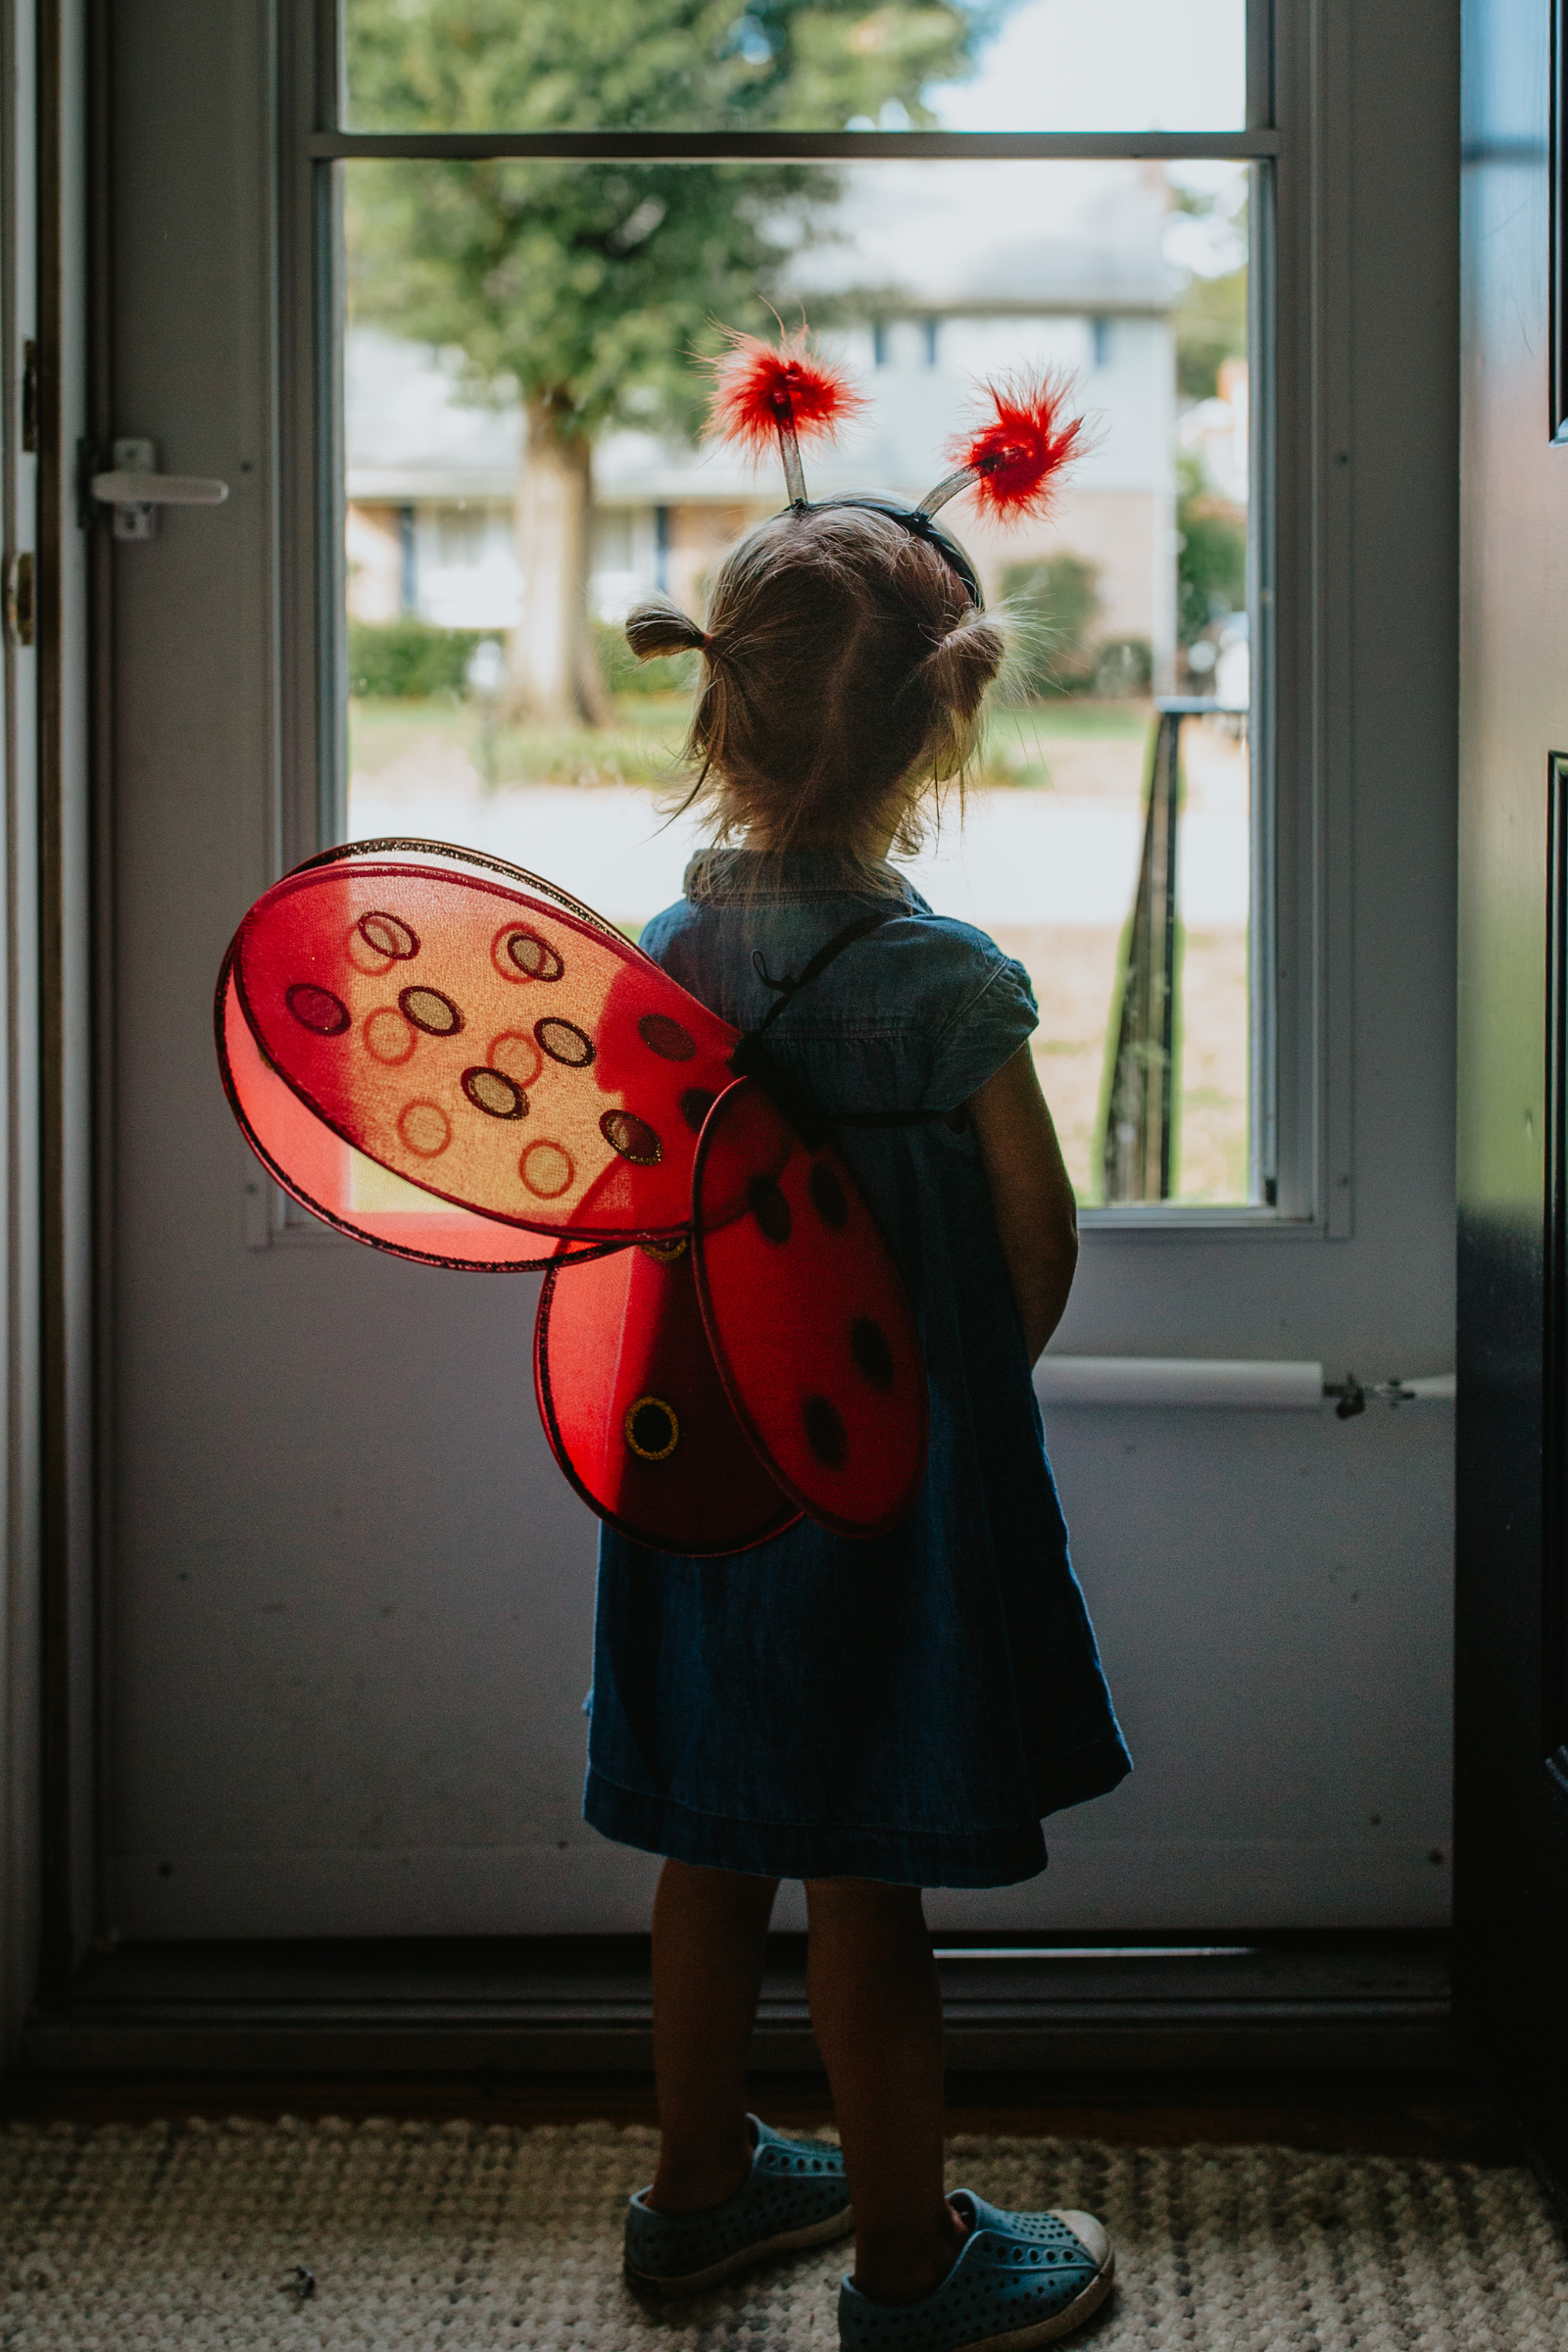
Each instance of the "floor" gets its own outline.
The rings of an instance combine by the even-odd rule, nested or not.
[[[1490,2166],[1525,2161],[1507,2114],[1482,2082],[1463,2072],[1184,2074],[1175,2072],[1040,2076],[952,2076],[948,2086],[950,2132],[1043,2135],[1152,2147],[1267,2143],[1311,2150],[1454,2159]],[[0,2117],[94,2123],[190,2116],[382,2116],[533,2124],[604,2119],[616,2123],[657,2122],[652,2082],[646,2076],[496,2075],[452,2077],[197,2076],[15,2076],[0,2083]],[[831,2103],[821,2079],[793,2074],[754,2077],[755,2103],[767,2119],[785,2129],[807,2129],[831,2121]]]

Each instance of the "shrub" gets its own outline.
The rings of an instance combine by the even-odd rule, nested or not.
[[[1022,623],[1014,675],[1027,692],[1041,696],[1088,691],[1094,683],[1097,657],[1087,638],[1102,606],[1099,591],[1100,567],[1091,561],[1066,551],[1049,557],[1007,566],[1001,577],[1004,599]]]
[[[1151,643],[1143,637],[1131,636],[1104,640],[1095,650],[1093,688],[1096,695],[1106,698],[1127,698],[1148,694],[1152,683],[1152,662]]]
[[[443,694],[462,696],[466,690],[466,667],[481,638],[493,632],[439,627],[411,616],[387,623],[349,621],[349,690],[354,696],[395,699],[422,699]]]
[[[1179,461],[1178,528],[1178,637],[1183,646],[1192,644],[1213,620],[1246,607],[1247,526],[1245,512],[1209,487],[1200,461],[1189,454]]]
[[[411,616],[387,623],[349,621],[349,692],[356,697],[394,699],[464,698],[469,693],[466,670],[476,648],[485,638],[496,640],[502,632],[441,627]],[[605,680],[611,694],[662,695],[688,687],[696,669],[696,656],[684,654],[638,665],[619,628],[596,621],[592,623],[593,640]]]

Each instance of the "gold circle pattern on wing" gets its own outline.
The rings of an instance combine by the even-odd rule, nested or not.
[[[648,967],[541,908],[510,910],[504,897],[413,869],[365,872],[340,864],[319,878],[335,895],[334,923],[319,927],[344,944],[334,956],[317,950],[302,961],[285,1027],[309,1035],[314,1067],[342,1099],[315,1098],[356,1145],[393,1171],[475,1207],[568,1228],[581,1207],[586,1227],[680,1226],[689,1214],[690,1122],[680,1106],[696,1076],[722,1081],[728,1033],[703,1035],[699,1007],[691,1007],[690,1028],[666,1012],[651,1018]]]

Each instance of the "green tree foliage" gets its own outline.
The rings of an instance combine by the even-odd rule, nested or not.
[[[933,122],[919,95],[925,84],[960,78],[969,68],[973,44],[999,12],[969,0],[926,0],[869,8],[856,0],[348,0],[346,31],[350,117],[356,126],[383,131],[427,131],[762,128],[838,129],[894,105],[916,126]]]
[[[1178,392],[1182,398],[1193,402],[1216,396],[1219,368],[1228,360],[1248,357],[1248,271],[1241,270],[1216,277],[1194,276],[1175,307],[1174,318]]]
[[[379,162],[347,171],[351,316],[460,356],[470,397],[522,400],[529,449],[518,496],[518,541],[530,608],[513,645],[514,702],[549,718],[609,714],[583,609],[593,437],[613,423],[689,434],[702,403],[690,354],[718,347],[712,322],[766,327],[764,299],[799,244],[820,234],[839,183],[830,169],[780,164],[700,166],[508,159],[479,163]],[[839,126],[895,108],[920,122],[922,86],[963,74],[982,17],[951,0],[866,9],[856,0],[758,0],[742,15],[726,0],[351,0],[346,30],[353,120],[387,130]]]
[[[1193,644],[1210,622],[1226,612],[1246,609],[1247,526],[1245,513],[1210,487],[1200,459],[1189,454],[1178,461],[1178,636],[1183,646]]]
[[[690,432],[702,411],[705,387],[690,366],[694,349],[717,350],[714,317],[758,330],[771,323],[759,296],[791,250],[780,231],[816,214],[824,192],[799,168],[615,164],[504,159],[469,164],[439,161],[378,162],[352,168],[349,188],[350,317],[460,356],[466,391],[476,399],[517,399],[544,413],[557,439],[592,438],[610,424]]]
[[[1226,360],[1248,357],[1248,270],[1244,266],[1210,277],[1194,271],[1173,312],[1179,395],[1193,402],[1216,396],[1218,371]],[[1246,250],[1249,204],[1206,187],[1188,187],[1178,183],[1172,187],[1172,209],[1199,219],[1224,221],[1240,253]]]

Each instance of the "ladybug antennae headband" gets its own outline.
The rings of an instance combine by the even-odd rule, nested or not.
[[[975,568],[955,538],[931,519],[944,504],[973,486],[982,512],[999,521],[1048,513],[1066,466],[1083,451],[1083,418],[1063,416],[1072,386],[1065,376],[1002,378],[983,386],[979,421],[948,446],[956,466],[911,509],[873,494],[847,495],[815,503],[822,508],[858,507],[881,513],[935,547],[978,608],[983,602]],[[731,349],[713,365],[715,381],[708,419],[710,433],[739,445],[758,461],[777,442],[792,509],[808,507],[800,444],[806,436],[834,440],[840,425],[863,412],[867,403],[847,377],[813,352],[804,329],[772,346],[734,330],[725,330]]]
[[[842,508],[859,508],[883,514],[914,536],[927,541],[954,571],[976,610],[984,610],[984,597],[973,564],[957,540],[933,520],[931,511],[925,504],[907,510],[892,500],[870,494],[847,494],[811,503],[814,511]],[[790,511],[804,511],[805,502],[800,502]]]

